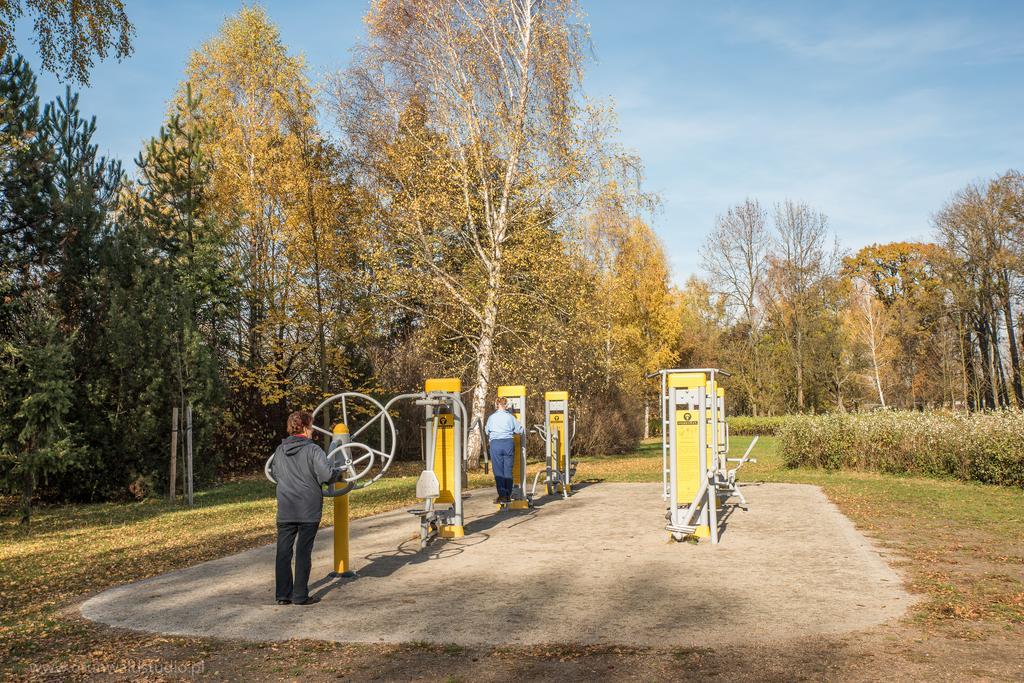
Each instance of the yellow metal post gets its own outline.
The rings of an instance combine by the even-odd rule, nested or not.
[[[333,549],[333,556],[334,574],[345,577],[352,577],[356,574],[351,568],[349,547],[350,533],[350,494],[333,497],[333,522],[334,526]],[[332,444],[338,439],[348,435],[349,431],[345,423],[337,423],[333,429],[334,438]]]
[[[450,503],[456,507],[457,514],[461,514],[461,481],[463,465],[462,451],[466,448],[466,444],[461,443],[461,434],[456,432],[462,428],[456,422],[454,414],[441,413],[434,416],[433,420],[436,427],[436,440],[434,446],[434,470],[439,483],[440,495],[433,500],[434,504]],[[425,382],[425,392],[443,392],[457,395],[461,393],[461,380],[457,378],[431,378]],[[439,536],[443,538],[459,538],[464,536],[464,527],[460,524],[449,524],[440,526]],[[456,440],[460,442],[456,453]]]
[[[350,531],[349,527],[350,517],[350,511],[349,494],[334,497],[334,573],[344,576],[351,575],[351,570],[349,550],[349,541]]]
[[[545,403],[562,402],[563,408],[559,410],[548,409],[548,424],[545,426],[557,445],[557,452],[551,454],[558,470],[562,474],[564,481],[561,485],[564,495],[568,496],[572,490],[572,485],[569,479],[570,462],[568,441],[571,436],[569,418],[568,391],[549,391],[545,393]]]
[[[525,434],[514,434],[513,483],[519,488],[522,498],[512,500],[508,506],[512,509],[529,509],[529,502],[525,497],[525,477],[526,461],[523,441]],[[512,399],[509,403],[509,411],[522,426],[526,424],[525,412],[526,396],[526,387],[522,385],[505,385],[497,387],[497,396]]]

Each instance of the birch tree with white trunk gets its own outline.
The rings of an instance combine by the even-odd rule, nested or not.
[[[444,328],[467,348],[473,366],[468,370],[472,415],[483,417],[491,385],[495,343],[503,328],[503,301],[516,294],[506,252],[524,224],[542,219],[558,230],[578,205],[597,151],[602,124],[594,122],[579,93],[586,32],[576,0],[457,0],[449,3],[424,0],[376,0],[366,18],[368,38],[357,50],[353,66],[336,77],[332,90],[338,118],[360,170],[361,181],[375,205],[370,222],[382,250],[393,262],[380,270],[401,270],[408,284],[389,293],[390,303]],[[479,462],[480,434],[473,429],[468,449],[473,467]]]
[[[887,407],[883,379],[887,376],[895,349],[891,333],[892,323],[889,313],[876,296],[870,285],[860,278],[853,280],[853,289],[846,324],[853,341],[861,346],[866,357],[869,380],[882,408]]]

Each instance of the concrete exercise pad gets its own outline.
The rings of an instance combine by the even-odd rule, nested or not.
[[[106,591],[82,604],[85,617],[117,627],[172,634],[258,640],[305,638],[352,642],[428,642],[464,644],[511,644],[571,643],[679,647],[773,641],[865,629],[902,615],[913,600],[876,550],[815,486],[770,484],[743,487],[751,508],[727,516],[720,546],[670,543],[664,525],[660,484],[596,484],[582,487],[571,499],[544,498],[533,511],[495,512],[490,491],[474,491],[466,502],[466,537],[418,550],[418,518],[400,510],[352,522],[352,556],[359,578],[330,580],[332,531],[320,531],[314,552],[311,593],[323,597],[320,605],[276,606],[273,593],[274,547],[267,546]]]

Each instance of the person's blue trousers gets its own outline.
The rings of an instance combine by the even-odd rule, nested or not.
[[[498,496],[504,498],[510,498],[513,486],[513,476],[514,438],[490,440],[490,453]]]

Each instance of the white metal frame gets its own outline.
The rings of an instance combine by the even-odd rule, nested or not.
[[[718,397],[718,378],[731,376],[726,372],[716,368],[693,368],[689,369],[665,369],[648,376],[661,375],[661,407],[663,470],[663,498],[668,504],[668,523],[665,527],[677,541],[694,534],[698,527],[708,525],[712,544],[719,543],[718,506],[733,496],[738,497],[742,505],[747,504],[736,482],[736,473],[747,462],[757,462],[749,456],[759,438],[755,437],[742,458],[728,458],[729,432],[727,423],[720,431],[720,421],[724,423],[725,410],[724,400]],[[680,404],[686,404],[697,414],[700,484],[692,501],[685,505],[679,504],[677,493],[677,471],[675,415]],[[692,389],[669,388],[668,375],[677,373],[703,373],[706,379],[702,386]],[[712,466],[708,466],[707,454],[709,444],[713,455]],[[711,443],[707,444],[707,436],[710,431]],[[729,469],[729,463],[736,463],[735,468]]]
[[[468,411],[459,394],[453,392],[434,391],[399,395],[393,398],[384,408],[389,409],[396,401],[414,399],[416,405],[425,406],[426,445],[423,474],[433,473],[437,432],[437,415],[442,414],[436,409],[449,408],[454,421],[454,458],[459,470],[454,482],[453,491],[454,503],[446,510],[434,509],[434,496],[425,496],[423,507],[408,511],[420,517],[420,539],[421,549],[438,536],[443,526],[464,527],[462,492],[462,480],[466,471],[467,457],[465,445],[468,441],[469,424]]]
[[[548,496],[561,491],[563,498],[568,498],[575,471],[572,461],[572,445],[576,430],[576,414],[570,414],[568,400],[549,400],[545,398],[545,415],[543,425],[534,425],[533,430],[545,440],[545,469],[538,471],[534,478],[530,498],[534,497],[540,475],[545,474],[545,484]],[[562,433],[566,435],[564,459],[559,463],[559,444],[556,431],[549,429],[553,403],[564,403],[562,411],[564,421]]]

